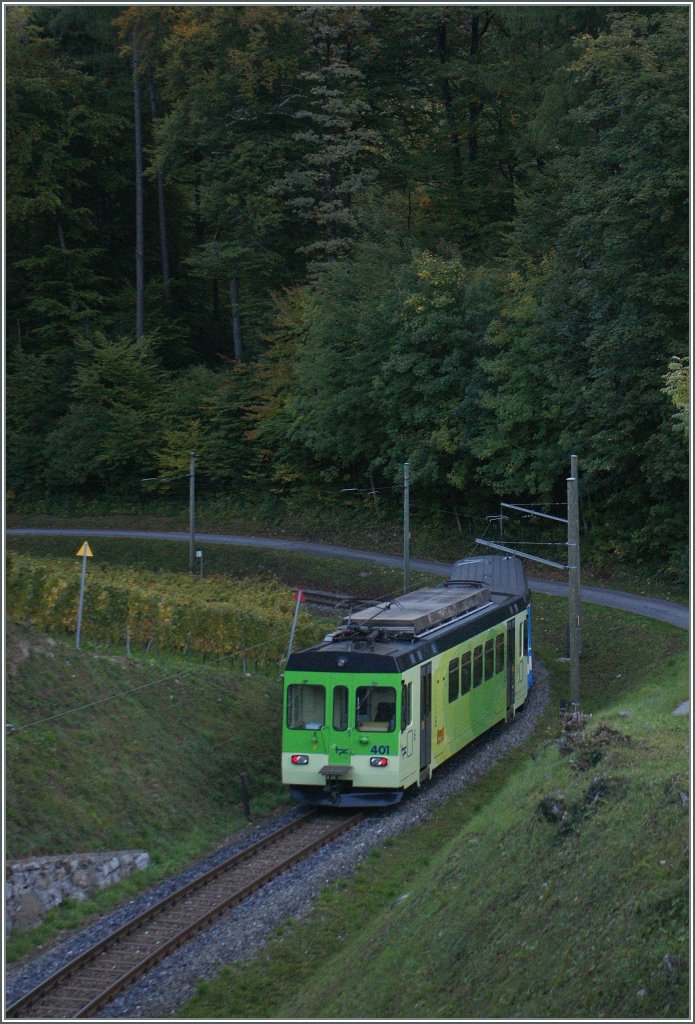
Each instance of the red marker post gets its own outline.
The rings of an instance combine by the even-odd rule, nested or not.
[[[299,590],[294,594],[295,604],[295,608],[289,643],[286,657],[286,661],[288,661],[292,650],[300,605],[304,600],[303,591]]]

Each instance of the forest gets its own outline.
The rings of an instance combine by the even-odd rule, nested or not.
[[[686,569],[688,540],[689,160],[689,6],[262,5],[5,6],[6,254],[5,474],[8,494],[26,503],[35,495],[140,494],[143,478],[181,473],[194,449],[199,473],[211,489],[240,491],[397,486],[406,460],[417,493],[472,515],[493,511],[498,501],[563,502],[571,452],[581,458],[583,522],[597,544],[612,557]]]

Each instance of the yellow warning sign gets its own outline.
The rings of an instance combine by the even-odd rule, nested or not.
[[[80,556],[93,557],[93,554],[88,543],[86,540],[76,554],[76,556]]]

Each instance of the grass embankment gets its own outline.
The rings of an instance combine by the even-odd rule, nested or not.
[[[353,875],[326,890],[308,919],[286,923],[255,961],[227,968],[219,980],[203,984],[184,1014],[193,1018],[502,1018],[686,1017],[688,1008],[688,717],[673,717],[672,710],[688,693],[687,654],[669,657],[657,671],[647,648],[651,671],[637,672],[628,651],[629,680],[617,680],[618,702],[604,703],[613,666],[596,662],[586,684],[604,675],[600,689],[590,694],[597,709],[582,734],[539,742],[538,736],[420,826],[371,854]]]
[[[253,821],[257,821],[286,800],[277,771],[280,730],[281,689],[275,676],[244,676],[223,663],[203,665],[190,659],[160,656],[148,658],[111,657],[95,649],[76,651],[73,641],[45,636],[29,625],[7,623],[7,719],[16,729],[6,741],[6,856],[11,858],[85,850],[143,848],[151,854],[152,867],[84,905],[58,907],[40,928],[10,941],[8,953],[10,960],[63,927],[70,926],[186,864],[247,823],[243,811],[241,771],[248,773]]]

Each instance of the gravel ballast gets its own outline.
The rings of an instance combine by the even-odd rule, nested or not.
[[[173,953],[99,1012],[101,1019],[174,1017],[195,992],[198,982],[214,978],[224,965],[252,958],[280,924],[289,918],[298,919],[309,913],[320,891],[341,876],[351,873],[372,848],[422,820],[444,801],[482,776],[494,763],[529,737],[548,702],[548,688],[542,666],[534,665],[536,680],[523,710],[510,725],[500,724],[437,770],[431,781],[393,807],[369,812],[367,819],[327,846],[319,850],[226,913],[184,947]],[[266,824],[253,828],[190,868],[161,883],[22,966],[6,968],[6,987],[8,1006],[79,953],[181,885],[304,812],[297,807]]]

